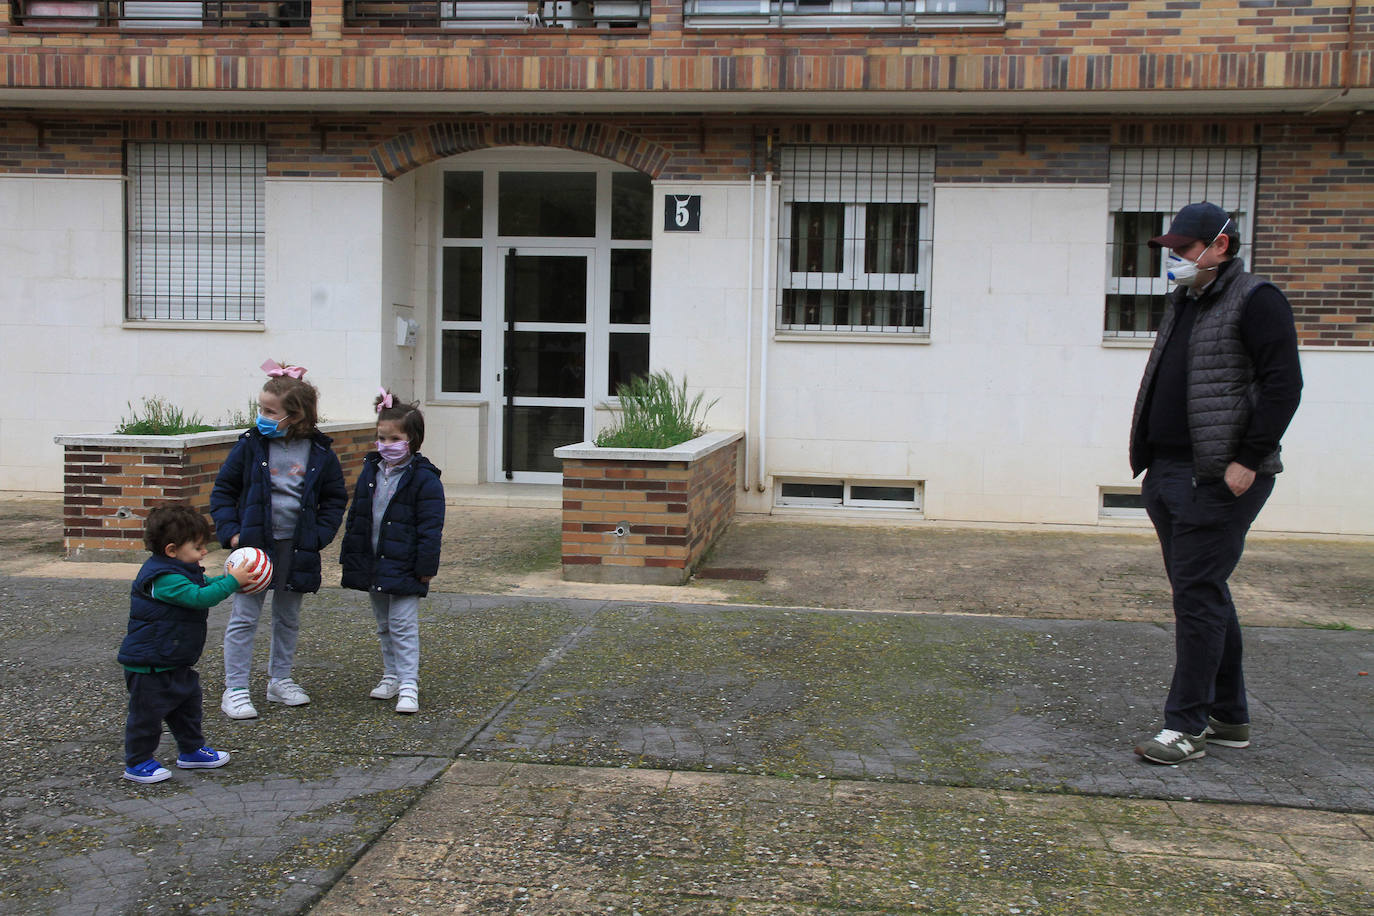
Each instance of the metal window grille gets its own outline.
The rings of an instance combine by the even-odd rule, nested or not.
[[[202,28],[273,27],[308,27],[310,18],[310,0],[176,0],[19,0],[10,7],[16,22],[27,27],[61,29],[73,28],[116,27],[123,29],[164,29],[185,30]]]
[[[1005,18],[1006,0],[683,0],[684,17],[688,25],[794,25],[803,26],[831,23],[944,27],[990,24],[1000,24]]]
[[[1149,239],[1165,232],[1174,214],[1185,204],[1207,200],[1227,210],[1238,227],[1241,239],[1247,239],[1252,220],[1259,153],[1253,148],[1142,148],[1111,150],[1109,167],[1110,193],[1104,333],[1107,337],[1150,337],[1158,330],[1169,285],[1163,253],[1146,245]]]
[[[437,2],[418,0],[344,0],[343,11],[345,25],[364,27],[495,29],[523,29],[550,27],[572,29],[638,29],[648,24],[650,17],[650,0],[443,0]]]
[[[934,150],[924,147],[795,146],[782,149],[780,175],[782,204],[779,224],[777,328],[781,331],[851,332],[916,335],[929,332],[929,309],[926,296],[931,256],[931,202],[934,171]]]
[[[259,144],[136,142],[128,145],[128,317],[137,320],[262,321],[264,316],[264,182],[266,171],[266,146]]]

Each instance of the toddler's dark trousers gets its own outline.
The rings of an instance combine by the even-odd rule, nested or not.
[[[1142,486],[1142,497],[1161,544],[1165,567],[1172,587],[1175,622],[1176,664],[1165,708],[1165,727],[1196,736],[1206,728],[1209,714],[1222,721],[1237,724],[1249,722],[1242,663],[1241,630],[1227,581],[1242,555],[1246,533],[1273,490],[1273,475],[1258,475],[1249,490],[1236,498],[1223,480],[1194,482],[1191,462],[1157,460],[1151,464]]]
[[[193,753],[204,745],[202,729],[203,697],[199,674],[190,666],[159,673],[145,674],[126,671],[125,675],[129,693],[129,707],[125,732],[125,766],[135,766],[153,757],[159,743],[164,720],[176,742],[180,753]]]

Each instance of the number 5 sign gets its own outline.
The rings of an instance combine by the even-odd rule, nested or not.
[[[667,194],[664,203],[665,223],[664,228],[665,232],[700,231],[701,195],[681,195]]]

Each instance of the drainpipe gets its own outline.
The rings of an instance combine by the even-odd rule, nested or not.
[[[771,154],[772,136],[770,132],[767,141],[763,215],[763,273],[761,299],[762,305],[762,320],[760,341],[759,426],[757,491],[761,493],[766,490],[766,460],[768,361],[772,313],[771,268],[774,261],[771,212],[772,170]]]
[[[744,391],[745,397],[745,415],[744,424],[746,433],[745,444],[746,451],[742,489],[747,493],[751,488],[751,475],[752,467],[749,457],[749,444],[753,437],[752,424],[752,408],[753,338],[751,317],[748,313],[748,304],[753,301],[755,274],[755,254],[754,233],[755,219],[756,177],[752,169],[749,180],[748,237],[748,290],[747,288],[744,328],[746,336],[746,370]]]
[[[1310,115],[1315,113],[1348,94],[1352,85],[1354,49],[1354,37],[1358,4],[1357,0],[1351,0],[1347,25],[1347,40],[1342,63],[1342,70],[1340,79],[1341,89],[1303,114]]]

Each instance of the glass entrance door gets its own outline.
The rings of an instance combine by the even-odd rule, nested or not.
[[[479,447],[483,480],[558,484],[562,469],[552,450],[592,437],[596,405],[613,405],[621,384],[649,370],[653,186],[649,176],[579,152],[521,147],[467,152],[433,174],[438,233],[437,332],[434,336],[432,389],[435,403],[487,406]]]
[[[511,248],[503,252],[502,406],[498,448],[502,476],[509,481],[554,482],[561,478],[561,462],[552,454],[555,448],[585,440],[589,390],[588,381],[589,309],[593,287],[593,249]]]

